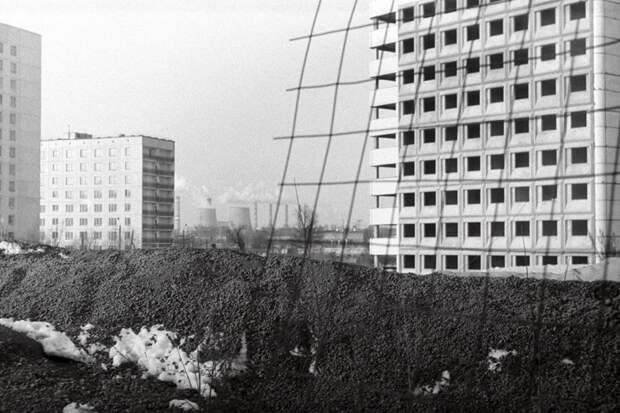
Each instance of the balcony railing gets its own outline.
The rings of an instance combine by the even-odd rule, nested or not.
[[[170,231],[174,229],[174,225],[172,224],[143,224],[143,230],[153,230]]]
[[[143,196],[143,201],[150,202],[155,202],[170,203],[174,202],[174,198],[172,197],[168,197],[148,196]]]
[[[144,173],[147,173],[159,175],[174,176],[174,170],[166,170],[158,168],[150,168],[144,167],[143,170]]]
[[[162,211],[148,210],[144,210],[143,208],[143,215],[152,216],[174,217],[174,211]]]

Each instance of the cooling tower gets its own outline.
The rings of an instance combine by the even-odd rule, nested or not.
[[[232,206],[229,210],[229,220],[232,226],[236,228],[242,228],[244,227],[249,229],[251,228],[250,211],[250,207],[242,207]]]
[[[213,227],[217,227],[217,216],[215,208],[200,208],[199,211],[199,221],[201,226],[212,228]]]

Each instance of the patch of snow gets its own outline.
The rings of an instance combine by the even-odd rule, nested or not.
[[[431,394],[435,395],[450,385],[450,374],[448,370],[442,372],[440,379],[436,381],[434,385],[429,385],[419,386],[414,389],[414,395],[418,396],[421,395],[431,395]]]
[[[499,349],[493,349],[491,348],[489,352],[487,360],[488,366],[488,370],[495,372],[497,371],[501,371],[501,360],[509,355],[516,356],[517,352],[514,350],[510,351]]]
[[[64,333],[57,331],[53,325],[45,322],[38,322],[26,320],[15,321],[11,318],[0,318],[0,325],[26,335],[41,344],[45,353],[49,355],[86,363],[94,361],[84,350],[78,349],[69,337]]]
[[[69,256],[61,252],[61,253],[58,254],[60,258],[65,259],[69,259]]]
[[[574,365],[575,363],[571,360],[567,358],[565,358],[561,360],[561,364],[568,365]]]
[[[74,402],[73,402],[68,405],[64,407],[62,413],[95,413],[94,407],[91,406],[87,404],[81,404]]]
[[[185,411],[197,411],[201,408],[197,404],[188,400],[182,400],[174,399],[169,402],[169,408],[176,408],[181,409]]]
[[[14,255],[23,253],[23,251],[21,247],[18,243],[7,241],[0,241],[0,249],[4,254],[9,255]]]

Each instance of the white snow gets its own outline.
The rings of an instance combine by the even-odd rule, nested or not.
[[[87,363],[94,361],[84,350],[78,349],[68,336],[64,333],[56,331],[55,327],[48,323],[25,320],[15,321],[11,318],[0,318],[0,325],[1,325],[23,334],[40,343],[43,347],[44,352],[49,355]]]
[[[421,395],[426,395],[437,394],[444,389],[449,386],[450,382],[450,374],[448,370],[442,372],[440,379],[436,381],[434,385],[429,385],[419,386],[414,389],[414,395],[418,396]]]
[[[198,404],[197,404],[188,400],[182,400],[174,399],[169,402],[169,408],[177,408],[181,409],[185,411],[197,411],[201,408],[199,408]]]
[[[575,363],[571,360],[567,358],[565,358],[561,360],[561,364],[568,365],[574,365]]]
[[[6,255],[28,254],[33,253],[40,253],[44,252],[44,249],[40,247],[36,249],[22,247],[19,243],[11,241],[7,241],[3,240],[4,241],[0,241],[0,251]]]
[[[94,407],[91,406],[87,404],[81,404],[74,402],[64,407],[62,413],[95,413]]]
[[[488,369],[494,372],[501,371],[501,360],[509,355],[516,356],[517,352],[514,350],[510,351],[499,349],[493,349],[491,348],[488,354],[487,363],[488,361]]]

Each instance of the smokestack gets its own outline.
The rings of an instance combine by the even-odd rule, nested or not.
[[[287,204],[285,204],[285,228],[288,228],[289,226],[289,205]]]
[[[273,206],[270,202],[269,207],[269,227],[275,227],[275,225],[273,221]]]
[[[181,205],[181,200],[179,195],[175,199],[174,221],[174,228],[177,233],[181,230],[181,213],[180,209]]]
[[[259,202],[255,201],[254,206],[254,226],[255,230],[258,230],[258,203]]]

